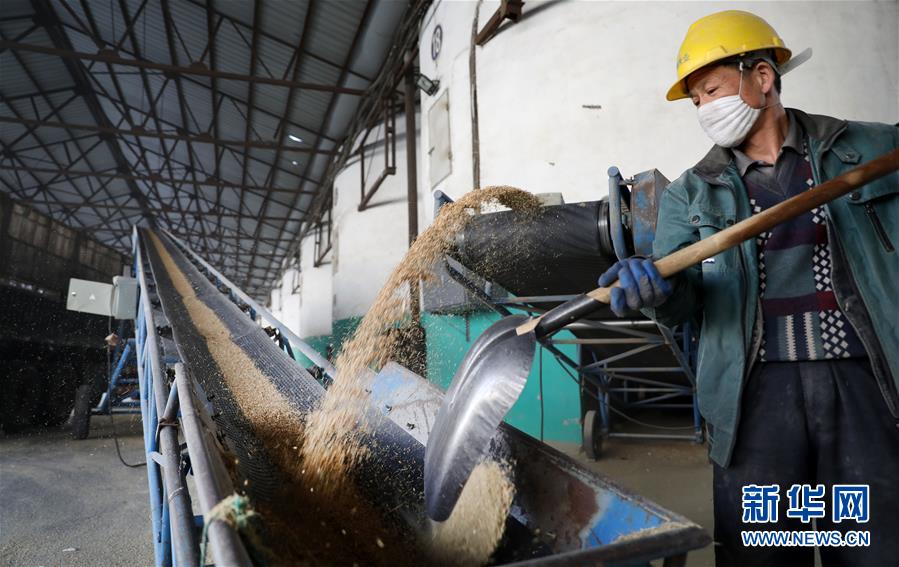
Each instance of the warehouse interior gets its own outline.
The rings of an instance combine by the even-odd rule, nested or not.
[[[532,563],[714,566],[713,463],[705,411],[696,393],[702,318],[669,327],[633,308],[623,317],[599,303],[548,326],[619,260],[652,258],[665,189],[707,153],[711,145],[689,101],[668,102],[678,48],[692,22],[721,10],[744,10],[769,21],[794,52],[812,48],[813,56],[783,79],[784,106],[854,121],[895,125],[899,119],[899,3],[892,1],[707,2],[542,0],[3,0],[0,16],[0,565],[462,565]],[[899,229],[896,219],[886,218],[885,239]]]

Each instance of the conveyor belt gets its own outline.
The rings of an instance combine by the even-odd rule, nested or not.
[[[296,455],[292,450],[301,434],[303,419],[318,403],[324,391],[309,373],[283,354],[266,334],[220,292],[169,243],[158,240],[165,249],[161,254],[152,244],[154,237],[145,239],[158,290],[182,359],[211,400],[217,424],[226,444],[233,453],[230,460],[235,465],[236,486],[242,486],[260,507],[281,514],[284,502],[307,507],[316,503],[305,487],[298,483],[295,469]],[[362,526],[356,536],[367,540],[349,543],[349,550],[346,542],[333,541],[335,552],[352,554],[356,550],[363,556],[380,548],[376,543],[376,538],[396,544],[405,539],[402,556],[411,559],[408,547],[414,548],[415,530],[424,522],[421,504],[423,447],[390,420],[379,419],[372,437],[379,458],[367,460],[354,481],[365,499],[359,502],[360,516],[368,501],[373,511],[386,517],[376,522],[384,527]],[[227,364],[215,363],[221,352],[212,352],[204,334],[209,332],[209,321],[196,321],[198,306],[191,307],[191,301],[199,302],[213,312],[236,348],[255,364],[270,384],[257,383],[256,388],[273,387],[271,406],[277,407],[286,401],[292,411],[290,415],[282,414],[277,422],[252,423],[265,415],[265,408],[243,407],[229,384]],[[342,522],[342,510],[312,510],[293,511],[296,517],[276,519],[275,524],[284,527],[292,523],[319,528],[318,521]],[[307,538],[308,545],[293,546],[308,553],[321,554],[330,532]],[[186,278],[196,298],[183,298],[178,289],[178,278]],[[312,525],[300,516],[311,514],[315,519]],[[319,554],[314,562],[331,562]],[[381,552],[383,558],[393,557],[395,553]],[[350,526],[339,526],[335,531],[344,530],[351,531]]]
[[[156,284],[156,291],[171,326],[177,350],[190,375],[209,397],[223,446],[230,452],[235,487],[242,487],[263,514],[272,564],[424,564],[421,541],[428,525],[423,511],[422,470],[424,451],[420,429],[417,439],[373,408],[367,419],[372,429],[367,444],[370,454],[354,474],[351,499],[323,503],[310,496],[295,469],[296,454],[291,443],[302,431],[303,418],[318,404],[325,390],[304,369],[288,358],[268,336],[205,278],[172,243],[143,232],[142,240]],[[617,487],[564,456],[509,427],[501,425],[492,451],[512,462],[516,494],[503,539],[492,559],[498,563],[537,559],[569,564],[673,555],[704,544],[708,538],[697,526]],[[274,422],[260,423],[266,408],[244,406],[246,381],[264,393],[278,413]],[[406,370],[406,386],[430,399],[441,396],[427,382]],[[378,402],[390,405],[394,378],[382,372]],[[642,528],[651,530],[651,537],[616,541],[620,536]],[[236,358],[253,361],[251,367],[242,367],[222,357],[222,349]],[[426,429],[433,416],[425,414],[417,427]]]

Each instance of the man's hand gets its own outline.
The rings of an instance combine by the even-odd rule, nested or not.
[[[618,317],[626,316],[628,309],[635,310],[646,307],[655,307],[662,304],[672,293],[672,288],[669,282],[662,277],[650,259],[632,257],[621,261],[617,262],[598,278],[598,284],[602,287],[608,287],[618,280],[621,287],[611,288],[611,308]]]

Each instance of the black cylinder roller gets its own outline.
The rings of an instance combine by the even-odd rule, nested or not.
[[[519,211],[507,211],[479,215],[473,219],[457,239],[455,255],[465,266],[484,277],[496,282],[518,296],[577,294],[596,287],[597,277],[616,261],[608,219],[608,202],[596,201],[543,207],[537,214]]]

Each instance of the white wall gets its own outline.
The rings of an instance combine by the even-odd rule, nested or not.
[[[326,335],[332,332],[333,293],[332,280],[332,267],[330,262],[314,268],[314,239],[308,238],[302,242],[301,253],[300,291],[301,299],[299,319],[300,330],[297,334],[302,337]]]
[[[606,193],[606,169],[615,164],[627,175],[655,167],[672,180],[702,157],[711,145],[696,122],[694,108],[689,101],[667,102],[663,96],[674,80],[676,52],[689,25],[701,16],[725,9],[747,9],[767,19],[795,52],[812,46],[814,58],[784,78],[784,105],[850,119],[891,122],[899,121],[899,15],[896,2],[596,2],[578,1],[546,2],[529,1],[524,6],[525,17],[477,49],[477,81],[480,139],[481,185],[508,184],[536,192],[562,191],[567,201],[595,199]],[[476,3],[442,1],[432,8],[422,33],[421,70],[449,90],[454,162],[452,175],[437,187],[454,195],[471,189],[471,138],[468,69],[469,42]],[[431,38],[436,25],[443,27],[443,49],[435,62],[430,55]],[[479,28],[483,26],[500,3],[486,0],[481,6]],[[422,101],[424,117],[441,92]],[[423,126],[424,146],[428,135],[426,122]],[[428,180],[426,160],[422,178]],[[602,109],[583,108],[598,104]]]
[[[272,314],[288,327],[293,332],[302,337],[308,337],[331,334],[332,330],[332,276],[331,265],[327,263],[318,267],[314,267],[314,240],[310,238],[302,242],[300,270],[289,268],[283,274],[277,285],[270,294],[269,307]]]
[[[898,2],[638,2],[571,1],[545,2],[530,0],[524,6],[525,17],[517,24],[510,24],[476,52],[480,142],[481,186],[497,184],[518,186],[532,192],[562,192],[567,202],[598,199],[606,194],[608,166],[616,165],[627,175],[655,167],[672,180],[702,157],[711,145],[695,121],[695,110],[688,100],[669,102],[663,97],[675,78],[675,55],[689,25],[700,17],[724,9],[747,9],[767,19],[795,52],[812,46],[815,56],[783,79],[785,105],[844,118],[895,123],[899,118],[899,10]],[[311,269],[312,237],[303,242],[300,336],[323,334],[333,320],[364,314],[387,275],[406,250],[406,182],[402,115],[398,115],[397,174],[388,178],[372,202],[374,208],[358,213],[359,163],[352,164],[337,177],[335,214],[336,238],[333,264]],[[471,124],[469,45],[476,2],[440,0],[431,7],[422,30],[420,65],[422,73],[440,81],[440,91],[432,96],[422,95],[418,152],[420,231],[431,223],[433,212],[428,166],[428,111],[444,91],[449,90],[452,173],[436,186],[455,198],[472,190]],[[442,50],[435,62],[431,59],[431,39],[437,24],[443,28]],[[500,2],[484,0],[477,27],[483,27]],[[382,160],[378,153],[371,172],[375,177]]]
[[[299,274],[295,269],[288,269],[282,274],[281,279],[276,287],[271,291],[269,301],[269,311],[290,329],[293,333],[298,333],[300,326],[299,316],[301,295],[292,293],[293,287],[292,283]]]
[[[297,302],[291,302],[291,275],[289,269],[282,277],[281,283],[273,293],[270,302],[274,314],[302,337],[331,334],[333,321],[364,315],[390,273],[408,248],[408,225],[404,114],[396,116],[396,173],[387,177],[362,212],[357,210],[361,201],[360,161],[355,157],[337,176],[334,183],[333,232],[332,250],[326,256],[323,266],[314,267],[314,237],[310,235],[301,243],[300,291]],[[382,125],[376,128],[366,141],[367,189],[371,187],[384,167],[384,129]],[[429,191],[422,198],[422,206],[428,206],[428,223],[432,207]],[[298,330],[289,324],[288,320],[297,320]]]
[[[396,173],[387,177],[362,213],[357,209],[361,201],[360,163],[356,159],[336,177],[333,214],[336,236],[332,258],[334,304],[333,318],[337,320],[364,315],[373,302],[375,296],[408,247],[407,183],[405,152],[405,123],[403,114],[396,117]],[[384,145],[381,143],[366,152],[367,188],[370,188],[384,167]],[[367,140],[367,145],[383,140],[384,127],[374,130]]]

